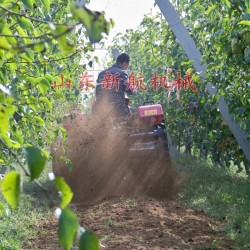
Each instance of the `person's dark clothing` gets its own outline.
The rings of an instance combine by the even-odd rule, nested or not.
[[[125,92],[130,95],[134,94],[133,90],[131,90],[127,84],[128,80],[128,76],[126,72],[117,64],[114,64],[113,66],[101,72],[98,76],[96,88],[96,103],[98,108],[98,106],[103,107],[101,106],[105,103],[111,107],[116,113],[116,115],[121,116],[128,115],[129,113],[128,109],[125,103]],[[104,80],[108,78],[109,77],[114,77],[114,80],[119,78],[119,81],[117,87],[116,85],[116,81],[114,81],[114,85],[112,88],[108,87],[107,86],[107,81]],[[111,82],[108,84],[111,85]]]

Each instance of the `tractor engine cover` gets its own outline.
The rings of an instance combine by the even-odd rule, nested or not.
[[[138,108],[138,113],[140,118],[148,117],[163,116],[163,112],[162,107],[160,104],[155,104],[151,105],[141,106]]]

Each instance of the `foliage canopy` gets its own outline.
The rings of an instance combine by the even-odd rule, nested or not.
[[[249,170],[249,164],[228,126],[221,116],[217,108],[219,96],[224,96],[233,118],[250,137],[250,109],[249,66],[250,62],[248,57],[250,37],[250,7],[248,1],[215,1],[211,0],[201,1],[177,1],[175,7],[189,32],[202,54],[202,63],[207,64],[206,80],[201,79],[199,72],[195,72],[193,62],[189,60],[161,13],[154,16],[146,15],[137,30],[127,30],[126,35],[120,34],[115,38],[112,47],[124,50],[131,55],[132,65],[129,70],[144,74],[145,86],[150,86],[155,71],[160,76],[166,75],[166,69],[170,68],[180,71],[183,76],[187,71],[193,74],[193,79],[199,91],[183,90],[176,94],[163,88],[156,90],[139,91],[139,97],[134,105],[139,105],[144,101],[150,99],[163,104],[166,111],[167,129],[178,148],[185,146],[187,154],[192,152],[201,156],[210,157],[217,163],[229,165],[232,161],[241,170],[244,163],[247,171]],[[210,96],[205,87],[210,82],[218,88],[216,95]],[[172,74],[167,76],[171,79],[177,77]]]
[[[55,138],[61,134],[65,140],[66,136],[65,129],[60,127],[62,114],[64,107],[61,103],[76,104],[81,92],[78,87],[79,76],[87,65],[81,64],[81,59],[83,55],[92,65],[90,53],[93,49],[93,43],[99,42],[103,37],[103,33],[108,34],[113,20],[107,21],[103,13],[89,10],[84,4],[77,4],[73,1],[27,0],[12,1],[8,0],[0,0],[0,69],[0,144],[1,148],[0,155],[0,164],[8,166],[12,171],[6,174],[1,184],[2,193],[12,208],[17,208],[20,192],[21,175],[16,169],[16,162],[20,165],[25,174],[39,186],[44,189],[38,179],[44,168],[47,160],[51,159],[48,149]],[[59,219],[58,230],[59,241],[64,249],[71,249],[78,227],[77,219],[73,212],[67,207],[72,199],[73,194],[63,178],[57,177],[54,181],[54,185],[63,194],[60,206],[61,212]],[[84,236],[79,244],[84,246],[89,240],[92,235]],[[69,83],[72,88],[52,88],[63,83]],[[63,159],[68,163],[69,159]],[[1,208],[5,207],[0,203]]]

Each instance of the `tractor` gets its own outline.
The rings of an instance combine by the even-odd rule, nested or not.
[[[165,128],[163,111],[161,104],[155,104],[149,101],[138,107],[137,111],[128,105],[129,110],[133,110],[130,119],[118,122],[115,116],[108,116],[105,109],[102,114],[96,115],[92,114],[88,117],[85,113],[75,112],[69,115],[65,115],[63,126],[67,131],[67,139],[64,143],[62,138],[58,138],[51,146],[51,152],[55,156],[52,163],[54,172],[57,175],[64,176],[76,195],[79,202],[94,202],[111,195],[125,195],[129,196],[140,195],[148,195],[156,197],[163,194],[168,196],[169,188],[172,184],[172,177],[171,160],[169,156],[169,150],[168,137]],[[70,174],[63,159],[68,158],[73,162],[73,168]],[[164,191],[159,194],[159,188]]]
[[[138,107],[138,112],[136,118],[131,118],[136,120],[131,130],[130,136],[132,140],[130,151],[134,151],[143,150],[143,151],[150,150],[159,150],[160,147],[165,150],[168,155],[169,150],[168,139],[165,127],[164,116],[161,104],[155,104],[151,101],[142,103],[144,105]]]

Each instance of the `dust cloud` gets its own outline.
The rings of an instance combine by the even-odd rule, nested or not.
[[[131,144],[130,129],[118,125],[120,124],[108,119],[110,111],[102,110],[97,114],[88,118],[85,114],[75,113],[73,119],[69,117],[65,121],[64,126],[67,130],[67,139],[63,146],[62,138],[58,138],[51,146],[51,151],[55,158],[53,161],[53,170],[56,176],[63,176],[74,192],[74,196],[73,201],[76,203],[93,204],[104,199],[110,198],[114,196],[133,197],[150,197],[158,199],[173,199],[178,189],[178,175],[172,166],[170,158],[164,149],[141,151],[129,151]],[[73,166],[73,170],[69,172],[64,161],[60,160],[60,156],[65,156],[72,160]]]

